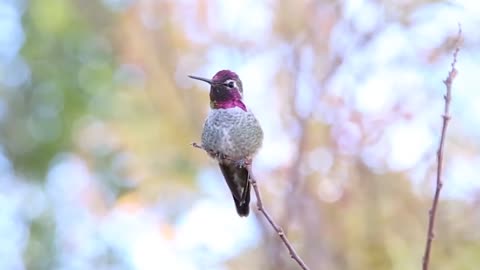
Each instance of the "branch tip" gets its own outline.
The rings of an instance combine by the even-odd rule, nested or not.
[[[426,243],[424,255],[422,261],[422,270],[428,270],[429,268],[430,253],[432,246],[432,242],[435,237],[434,228],[436,215],[440,194],[443,184],[442,176],[443,162],[443,151],[448,123],[451,118],[449,112],[451,97],[451,92],[453,80],[454,80],[458,73],[457,69],[455,67],[457,60],[457,56],[460,49],[459,44],[462,37],[462,32],[461,25],[458,23],[458,31],[456,43],[456,47],[453,53],[453,59],[451,65],[451,69],[448,73],[447,77],[443,82],[446,88],[446,94],[443,96],[445,101],[442,125],[437,153],[436,187],[434,196],[432,201],[432,205],[429,211],[429,217]]]

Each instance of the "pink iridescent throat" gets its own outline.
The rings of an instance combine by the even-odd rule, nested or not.
[[[221,101],[216,101],[214,104],[214,108],[217,109],[226,109],[231,108],[238,107],[245,111],[247,111],[247,109],[245,105],[241,100],[237,99],[233,99],[233,100],[226,101],[220,102]]]

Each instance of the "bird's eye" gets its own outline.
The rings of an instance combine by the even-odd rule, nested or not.
[[[233,81],[231,81],[226,85],[230,88],[234,88],[235,85]]]

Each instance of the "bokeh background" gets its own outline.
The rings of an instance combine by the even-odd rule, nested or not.
[[[252,214],[247,218],[237,217],[231,197],[216,164],[201,151],[190,146],[190,142],[199,141],[204,118],[209,110],[208,85],[187,78],[188,74],[210,77],[220,69],[232,69],[240,75],[245,88],[245,102],[264,126],[265,142],[253,166],[269,213],[284,227],[297,250],[312,269],[420,269],[436,169],[435,155],[440,130],[445,78],[450,67],[459,22],[464,32],[457,68],[460,72],[454,83],[451,121],[446,142],[445,183],[437,221],[437,230],[432,257],[432,269],[477,269],[480,265],[480,105],[479,84],[480,60],[480,5],[478,1],[386,0],[218,1],[156,0],[0,0],[0,270],[40,269],[176,269],[180,270],[297,269],[286,250],[252,204]]]

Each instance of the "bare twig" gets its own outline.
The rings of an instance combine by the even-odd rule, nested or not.
[[[278,225],[275,222],[263,206],[263,204],[256,180],[252,172],[251,164],[247,164],[247,168],[249,175],[249,180],[251,183],[257,198],[257,208],[263,215],[277,233],[280,238],[288,250],[291,258],[296,261],[301,268],[305,270],[309,269],[307,265],[303,261],[296,252],[286,236],[282,228]]]
[[[297,253],[291,244],[284,232],[282,228],[278,225],[276,223],[267,211],[265,210],[257,184],[257,182],[252,172],[251,163],[247,162],[246,165],[247,171],[248,169],[249,180],[254,190],[255,195],[257,199],[257,208],[262,214],[275,231],[284,244],[288,250],[291,258],[296,261],[299,266],[304,270],[309,270],[309,268],[303,261]],[[194,142],[192,146],[196,148],[202,149],[208,153],[212,154],[206,150],[200,145]],[[228,157],[218,157],[220,158],[224,158],[228,159]]]
[[[443,81],[446,87],[446,93],[444,96],[445,103],[444,112],[442,116],[443,120],[438,150],[437,151],[437,160],[436,183],[436,188],[431,208],[429,211],[429,220],[425,252],[423,257],[422,270],[428,270],[429,266],[430,253],[434,236],[434,228],[437,208],[441,190],[443,185],[442,176],[444,143],[446,135],[447,126],[450,119],[449,110],[451,98],[451,90],[453,81],[457,75],[457,71],[455,67],[457,60],[457,55],[460,49],[458,44],[461,38],[462,32],[460,24],[459,28],[456,47],[453,54],[453,60],[451,64],[451,69],[446,79]]]

